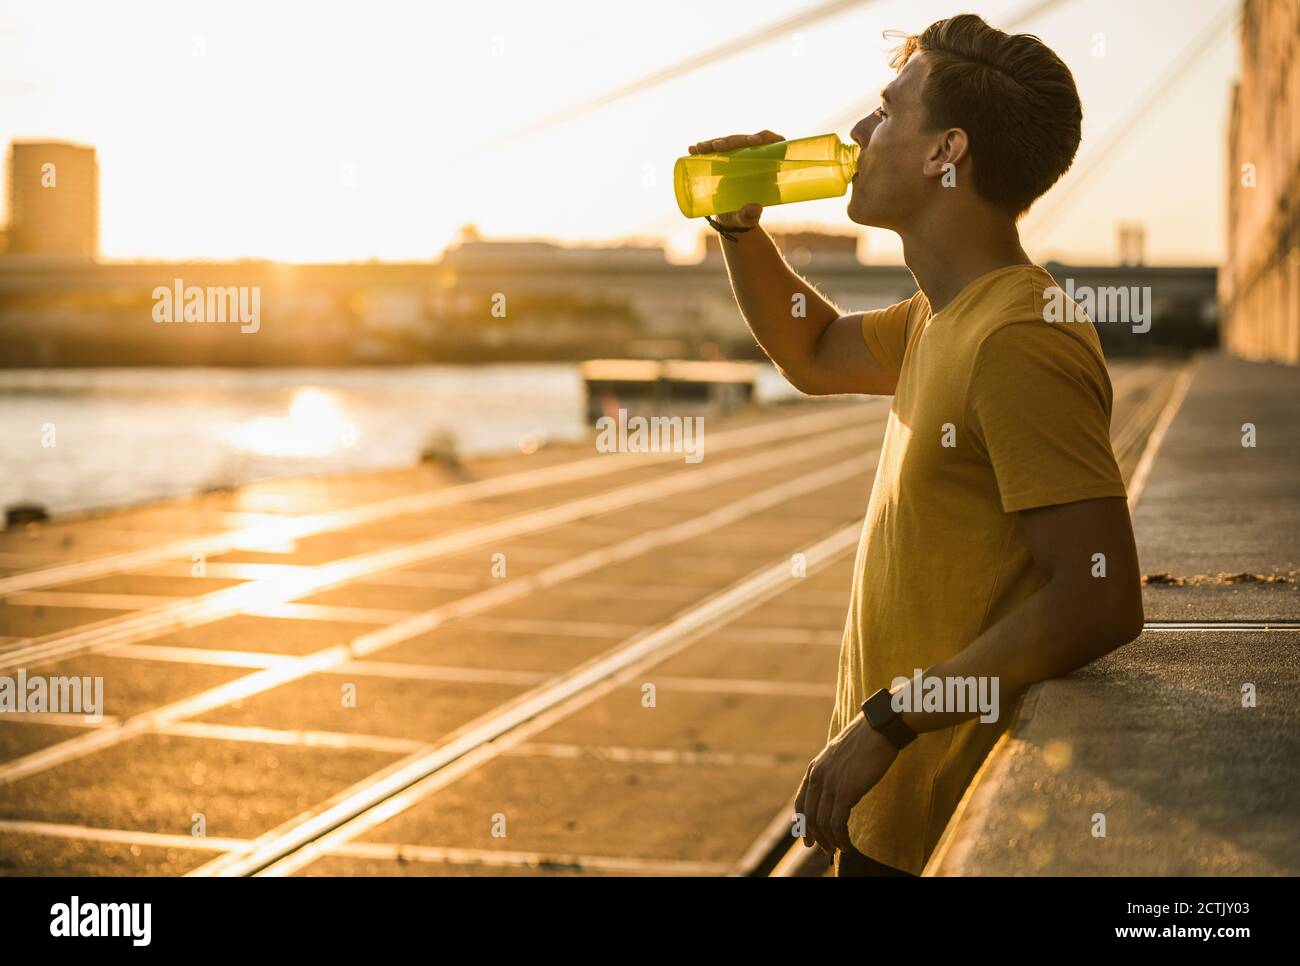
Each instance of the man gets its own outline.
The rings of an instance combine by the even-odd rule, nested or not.
[[[753,204],[718,218],[728,272],[740,308],[757,341],[794,386],[809,394],[868,393],[894,396],[858,553],[827,745],[806,770],[795,807],[806,823],[804,841],[836,856],[837,875],[920,874],[961,795],[1028,684],[1070,673],[1138,636],[1143,623],[1139,573],[1124,485],[1109,442],[1111,388],[1096,332],[1086,316],[1058,318],[1046,309],[1058,296],[1051,275],[1031,262],[1019,243],[1016,221],[1071,165],[1080,139],[1081,106],[1071,73],[1035,36],[1004,34],[971,14],[937,22],[904,42],[892,62],[898,73],[882,93],[882,107],[856,124],[851,137],[863,147],[847,210],[853,222],[896,231],[920,292],[884,310],[843,314],[791,270],[759,223],[761,207]],[[933,678],[1001,698],[997,721],[948,688],[944,703],[926,702],[912,679],[919,668],[922,688]],[[767,131],[699,143],[693,154],[783,139]],[[792,293],[805,295],[806,317],[791,318]]]

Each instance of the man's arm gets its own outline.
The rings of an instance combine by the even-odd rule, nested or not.
[[[741,314],[759,345],[791,384],[808,395],[823,395],[849,393],[893,395],[897,375],[876,361],[862,336],[863,313],[844,314],[803,279],[787,263],[772,239],[759,224],[763,206],[751,203],[737,211],[718,215],[717,220],[725,225],[754,229],[737,234],[735,242],[719,237],[729,277]],[[784,138],[768,130],[752,135],[738,135],[699,142],[688,149],[693,154],[716,152],[780,141]],[[802,302],[802,311],[796,315],[796,302]]]
[[[1036,682],[1067,675],[1138,637],[1144,620],[1138,559],[1126,500],[1110,497],[1019,511],[1032,555],[1048,582],[1011,613],[952,658],[927,669],[926,675],[997,677],[1002,695],[1015,695]],[[946,728],[978,715],[974,713],[905,712],[899,717],[917,733]]]
[[[844,314],[790,268],[769,234],[761,226],[737,236],[736,243],[720,237],[731,284],[743,318],[760,346],[795,388],[809,395],[852,393],[892,395],[896,387],[896,373],[878,364],[862,336],[863,313]],[[803,318],[794,309],[802,301]]]
[[[1012,698],[1033,683],[1069,674],[1138,637],[1144,621],[1138,560],[1126,500],[1115,496],[1019,511],[1033,557],[1048,582],[952,658],[925,669],[924,676],[997,678],[1000,710],[1014,706]],[[885,774],[899,751],[869,726],[860,712],[810,765],[796,798],[796,811],[806,816],[806,845],[819,844],[828,852],[851,847],[847,824],[851,809]],[[916,733],[946,729],[981,714],[979,708],[957,711],[907,711],[898,716]],[[1104,576],[1094,576],[1102,571],[1095,554],[1104,555]]]

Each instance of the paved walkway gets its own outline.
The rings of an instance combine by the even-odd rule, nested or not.
[[[1032,688],[1009,734],[990,756],[932,858],[926,874],[1189,875],[1218,874],[1263,875],[1300,873],[1300,631],[1266,627],[1269,622],[1300,622],[1300,424],[1300,369],[1211,356],[1200,360],[1183,404],[1168,429],[1134,518],[1143,570],[1148,631],[1139,640],[1076,674]],[[1254,426],[1254,446],[1243,446],[1244,425]],[[1255,707],[1243,707],[1243,691],[1254,688]],[[1175,622],[1205,625],[1182,629],[1166,626]]]

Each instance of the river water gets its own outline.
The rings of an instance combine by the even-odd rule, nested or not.
[[[463,455],[529,451],[550,442],[572,442],[587,438],[584,386],[577,367],[569,364],[513,364],[490,366],[423,366],[399,368],[247,369],[176,368],[0,370],[0,506],[35,500],[53,514],[136,504],[264,479],[411,465],[434,440],[450,438]],[[761,371],[757,394],[760,401],[786,395],[776,371]]]

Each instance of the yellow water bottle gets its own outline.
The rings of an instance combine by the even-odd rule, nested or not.
[[[834,133],[718,152],[683,156],[676,161],[674,172],[675,193],[680,210],[688,219],[738,210],[750,203],[769,206],[845,195],[857,169],[861,145],[844,145]]]

